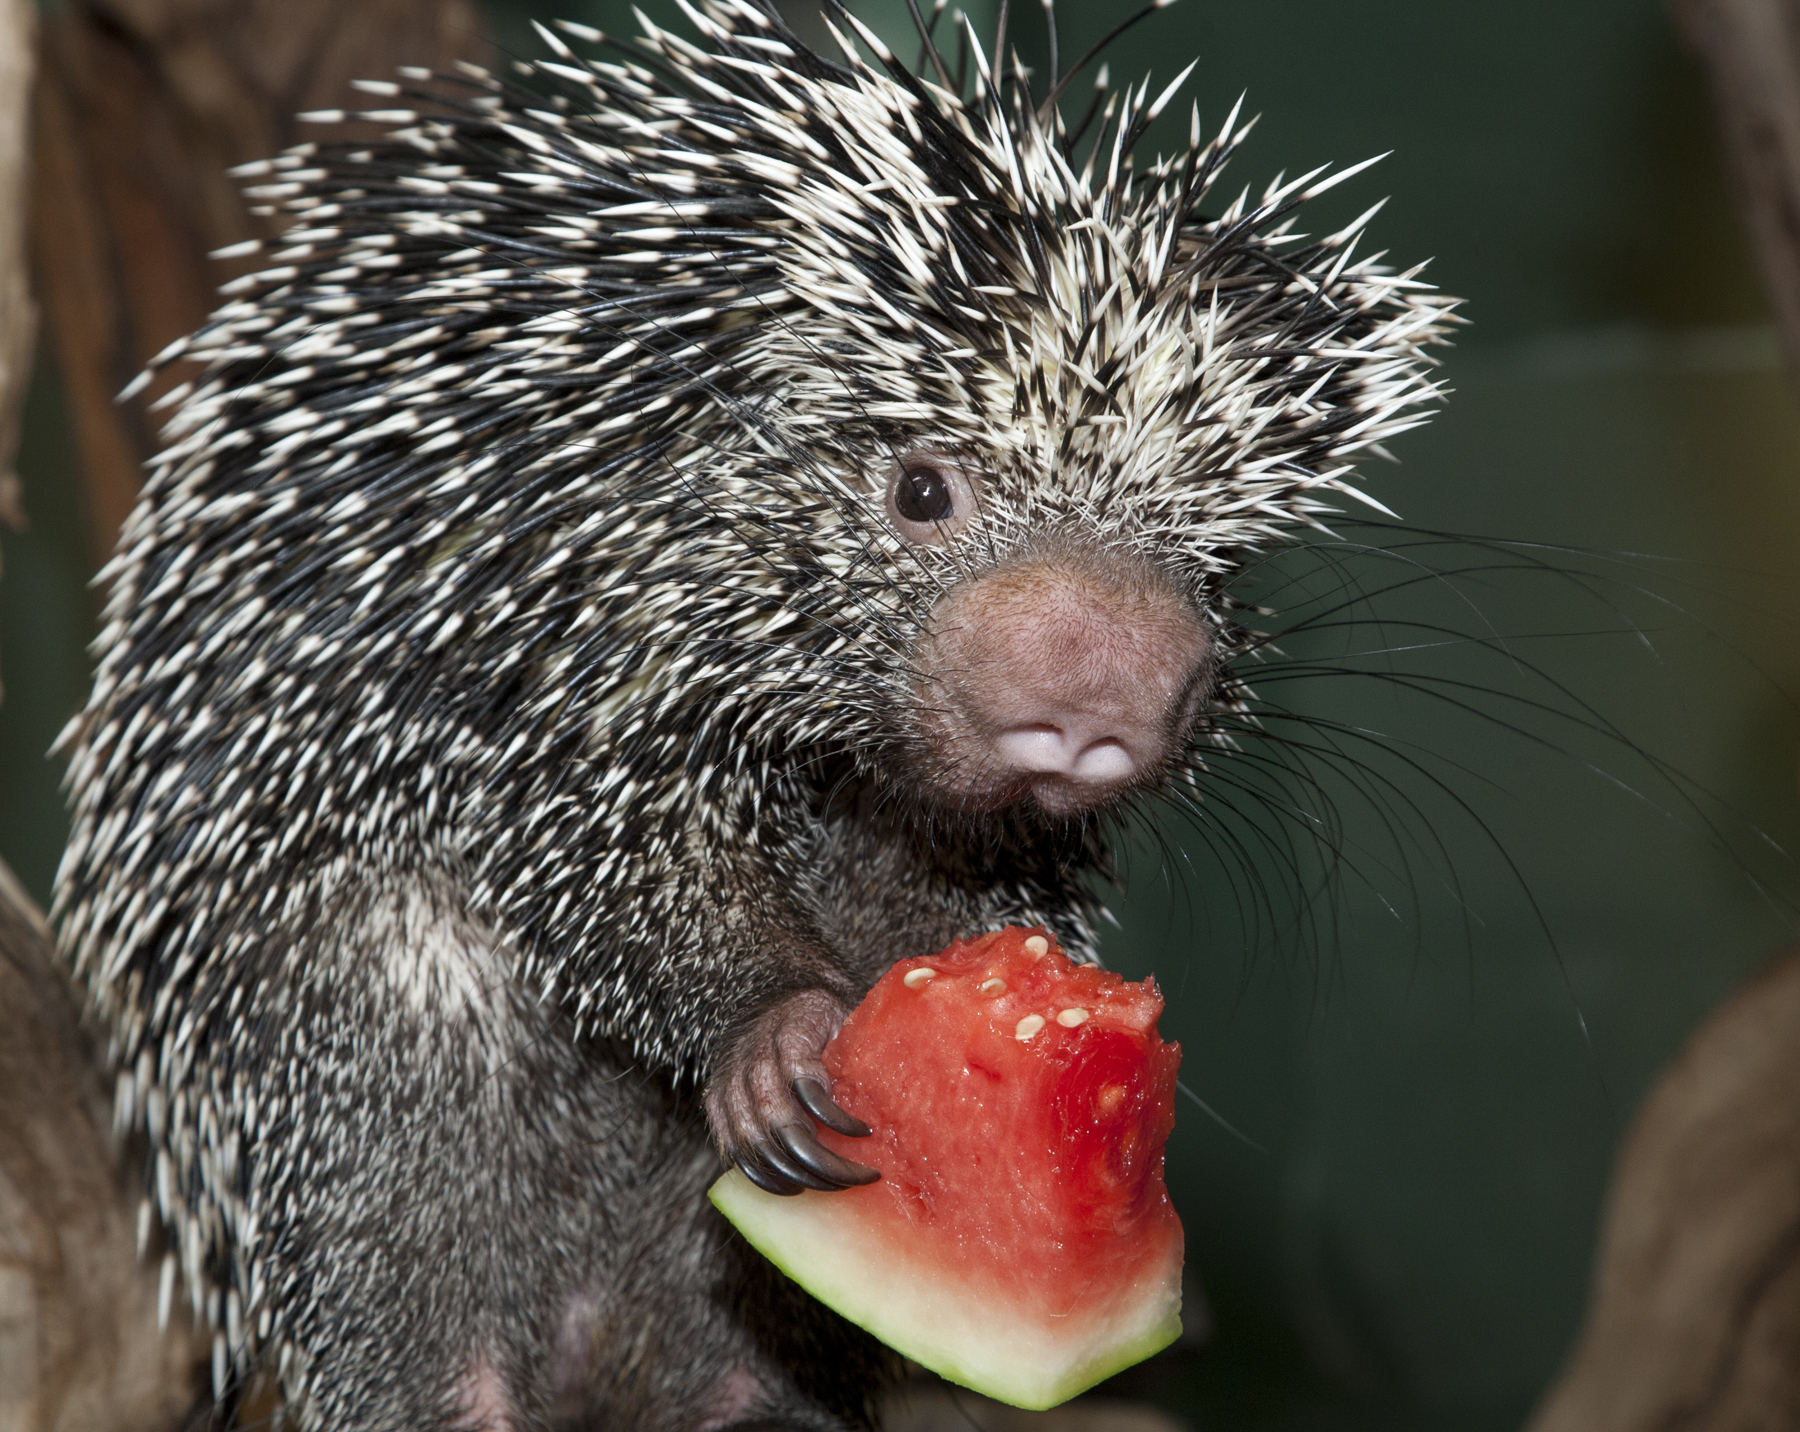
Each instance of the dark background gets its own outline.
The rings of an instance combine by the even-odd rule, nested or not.
[[[1345,526],[1340,535],[1399,554],[1310,549],[1278,561],[1254,593],[1312,621],[1258,685],[1272,701],[1344,729],[1273,722],[1270,732],[1335,741],[1368,769],[1285,786],[1264,815],[1222,773],[1202,827],[1170,817],[1138,836],[1108,958],[1134,975],[1155,970],[1170,1000],[1163,1028],[1185,1046],[1184,1081],[1244,1138],[1183,1104],[1169,1174],[1217,1323],[1209,1346],[1163,1382],[1158,1394],[1202,1430],[1516,1427],[1555,1371],[1577,1327],[1611,1152],[1652,1074],[1727,990],[1792,937],[1800,824],[1796,538],[1800,533],[1800,419],[1751,269],[1699,79],[1655,0],[1467,4],[1214,0],[1156,14],[1110,52],[1113,76],[1172,75],[1198,53],[1189,87],[1209,133],[1242,90],[1262,119],[1224,188],[1394,151],[1308,221],[1316,232],[1391,194],[1372,241],[1466,300],[1467,327],[1444,363],[1453,398],[1435,423],[1394,443],[1403,466],[1372,465],[1370,490],[1416,528],[1515,540],[1515,546],[1428,542]],[[1,533],[0,853],[43,899],[65,829],[48,744],[84,694],[92,616],[71,447],[53,375],[36,380],[19,464],[32,529]],[[1065,3],[1063,53],[1073,55],[1123,11]],[[1020,1],[1012,29],[1028,64],[1044,64],[1040,7]],[[593,0],[551,11],[628,31],[627,7]],[[492,15],[502,45],[535,54],[536,41],[511,9]],[[1354,627],[1322,625],[1351,590],[1372,593]],[[1335,864],[1304,828],[1335,816]],[[903,4],[863,11],[896,36]],[[1253,742],[1234,770],[1267,771]],[[1150,144],[1182,137],[1186,107]]]

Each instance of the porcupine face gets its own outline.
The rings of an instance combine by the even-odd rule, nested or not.
[[[862,74],[854,90],[831,83],[805,92],[811,134],[868,138],[881,167],[806,176],[780,203],[792,242],[779,257],[788,310],[746,344],[738,365],[771,395],[813,481],[835,475],[860,503],[837,526],[808,527],[866,602],[832,614],[845,684],[856,751],[914,798],[966,813],[1023,805],[1060,820],[1160,784],[1206,734],[1207,704],[1238,697],[1227,585],[1248,552],[1315,518],[1344,487],[1348,458],[1417,421],[1412,409],[1436,395],[1423,378],[1421,346],[1443,335],[1449,307],[1415,280],[1354,256],[1362,221],[1316,242],[1288,233],[1288,209],[1336,180],[1304,179],[1205,216],[1205,196],[1243,135],[1232,116],[1209,142],[1194,117],[1190,149],[1134,177],[1124,157],[1128,137],[1154,109],[1140,90],[1085,151],[1065,142],[1027,105],[954,108],[927,91]]]
[[[1139,511],[1120,499],[1109,515],[1046,503],[1040,490],[1058,485],[1040,472],[1025,472],[1013,487],[1015,531],[1008,540],[1002,464],[971,446],[960,454],[917,444],[897,450],[873,494],[880,516],[917,565],[955,563],[936,583],[918,583],[909,598],[924,614],[892,705],[904,788],[939,807],[976,814],[1025,805],[1054,820],[1073,816],[1161,781],[1184,748],[1212,689],[1215,637],[1206,618],[1210,594],[1205,576],[1141,551]]]

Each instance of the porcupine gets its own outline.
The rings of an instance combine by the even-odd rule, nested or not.
[[[817,1144],[813,1120],[852,1133],[818,1057],[845,1013],[888,962],[1003,923],[1043,924],[1086,960],[1115,817],[1175,783],[1200,800],[1255,648],[1229,590],[1245,558],[1355,495],[1349,460],[1424,417],[1438,393],[1425,349],[1447,335],[1451,301],[1355,250],[1364,218],[1320,240],[1291,232],[1293,208],[1355,170],[1318,171],[1204,213],[1203,201],[1247,131],[1238,112],[1170,158],[1134,168],[1132,148],[1180,87],[1100,89],[1077,127],[1059,113],[1067,78],[998,70],[964,21],[973,89],[951,76],[930,36],[916,76],[840,9],[876,62],[814,54],[752,0],[688,9],[703,45],[660,29],[583,59],[551,31],[530,90],[477,71],[363,86],[406,106],[348,115],[386,128],[381,140],[307,144],[244,172],[289,230],[202,330],[158,359],[198,364],[113,560],[94,696],[68,736],[76,825],[58,884],[62,942],[111,1037],[121,1121],[149,1135],[153,1192],[197,1311],[212,1321],[219,1384],[272,1356],[301,1425],[327,1428],[859,1426],[891,1363],[746,1252],[703,1203],[721,1153],[772,1192],[842,1188],[869,1175]]]

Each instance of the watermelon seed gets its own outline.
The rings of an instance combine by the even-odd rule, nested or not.
[[[995,996],[1005,993],[1007,987],[1004,981],[997,977],[991,977],[978,986],[978,993]]]
[[[1040,958],[1047,954],[1049,950],[1049,942],[1044,936],[1034,935],[1027,938],[1023,943],[1023,949],[1035,959]]]
[[[1074,1028],[1084,1023],[1090,1018],[1090,1013],[1086,1008],[1072,1007],[1062,1010],[1057,1017],[1057,1022],[1065,1028]]]
[[[1021,1041],[1028,1041],[1044,1027],[1046,1022],[1042,1015],[1032,1014],[1021,1019],[1015,1027],[1015,1037]]]
[[[935,978],[937,971],[930,967],[921,966],[910,971],[902,979],[903,984],[907,989],[917,990],[922,988]]]

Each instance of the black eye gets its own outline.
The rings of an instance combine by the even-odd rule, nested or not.
[[[913,522],[930,523],[945,521],[954,515],[954,505],[950,485],[942,472],[935,467],[920,465],[907,468],[901,475],[894,489],[894,504],[901,516]]]
[[[885,509],[895,531],[909,544],[930,548],[950,545],[979,514],[978,485],[958,459],[927,449],[915,449],[896,457],[886,476]]]

